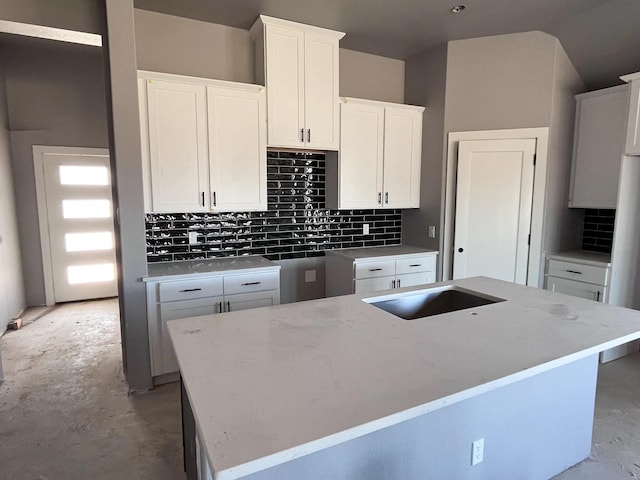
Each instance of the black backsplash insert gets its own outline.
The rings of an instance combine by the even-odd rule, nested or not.
[[[267,158],[267,177],[268,211],[261,212],[146,214],[147,262],[190,260],[256,254],[275,260],[321,256],[329,249],[393,245],[401,243],[402,216],[401,210],[325,210],[325,155],[314,153],[269,152]],[[198,232],[198,245],[189,245],[188,232]],[[368,223],[370,228],[368,236],[362,233],[364,223]]]
[[[615,218],[615,210],[607,209],[586,209],[585,214],[582,236],[582,249],[585,250],[606,253],[611,253]]]

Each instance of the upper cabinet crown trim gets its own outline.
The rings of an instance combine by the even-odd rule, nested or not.
[[[194,84],[247,91],[261,92],[266,88],[262,85],[228,81],[208,78],[204,77],[199,77],[157,72],[142,70],[138,70],[138,79],[169,81],[176,83]]]
[[[293,28],[306,31],[307,32],[333,36],[339,40],[344,37],[346,33],[309,25],[264,15],[260,15],[254,24],[254,26],[259,22],[265,25],[280,26],[280,27]]]
[[[383,107],[389,107],[412,110],[420,113],[424,112],[426,107],[422,106],[403,104],[373,100],[357,98],[349,97],[340,97],[340,101],[342,104],[353,103],[360,104],[377,105]]]
[[[620,77],[620,79],[628,83],[634,80],[640,80],[640,72],[635,72],[637,73],[633,73],[625,75]]]
[[[575,95],[576,100],[580,100],[593,97],[597,97],[609,94],[625,91],[629,90],[629,86],[625,84],[626,85],[620,85],[616,86],[583,93]]]

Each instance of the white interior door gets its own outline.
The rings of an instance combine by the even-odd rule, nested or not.
[[[39,191],[39,205],[44,207],[44,212],[40,208],[40,214],[45,216],[45,222],[41,221],[41,228],[47,228],[49,246],[51,275],[53,282],[53,293],[55,302],[63,302],[117,296],[117,283],[113,221],[113,213],[109,159],[108,155],[87,155],[44,152],[41,157],[44,199]]]
[[[453,278],[457,279],[481,275],[526,285],[527,278],[534,171],[535,139],[494,140],[460,141],[458,149],[458,157],[453,266]]]

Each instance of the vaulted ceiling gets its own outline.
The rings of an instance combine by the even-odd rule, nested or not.
[[[640,0],[135,0],[135,7],[143,9],[246,29],[251,26],[259,14],[263,14],[346,32],[341,47],[405,60],[426,49],[451,40],[535,30],[544,31],[558,38],[589,88],[594,89],[618,84],[620,75],[640,71]],[[462,13],[454,14],[450,9],[460,3],[467,7]]]

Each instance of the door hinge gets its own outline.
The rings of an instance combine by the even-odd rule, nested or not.
[[[529,234],[528,237],[528,244],[530,247],[531,241],[531,234]]]
[[[537,154],[534,154],[533,157],[533,165],[536,166],[537,158]]]

